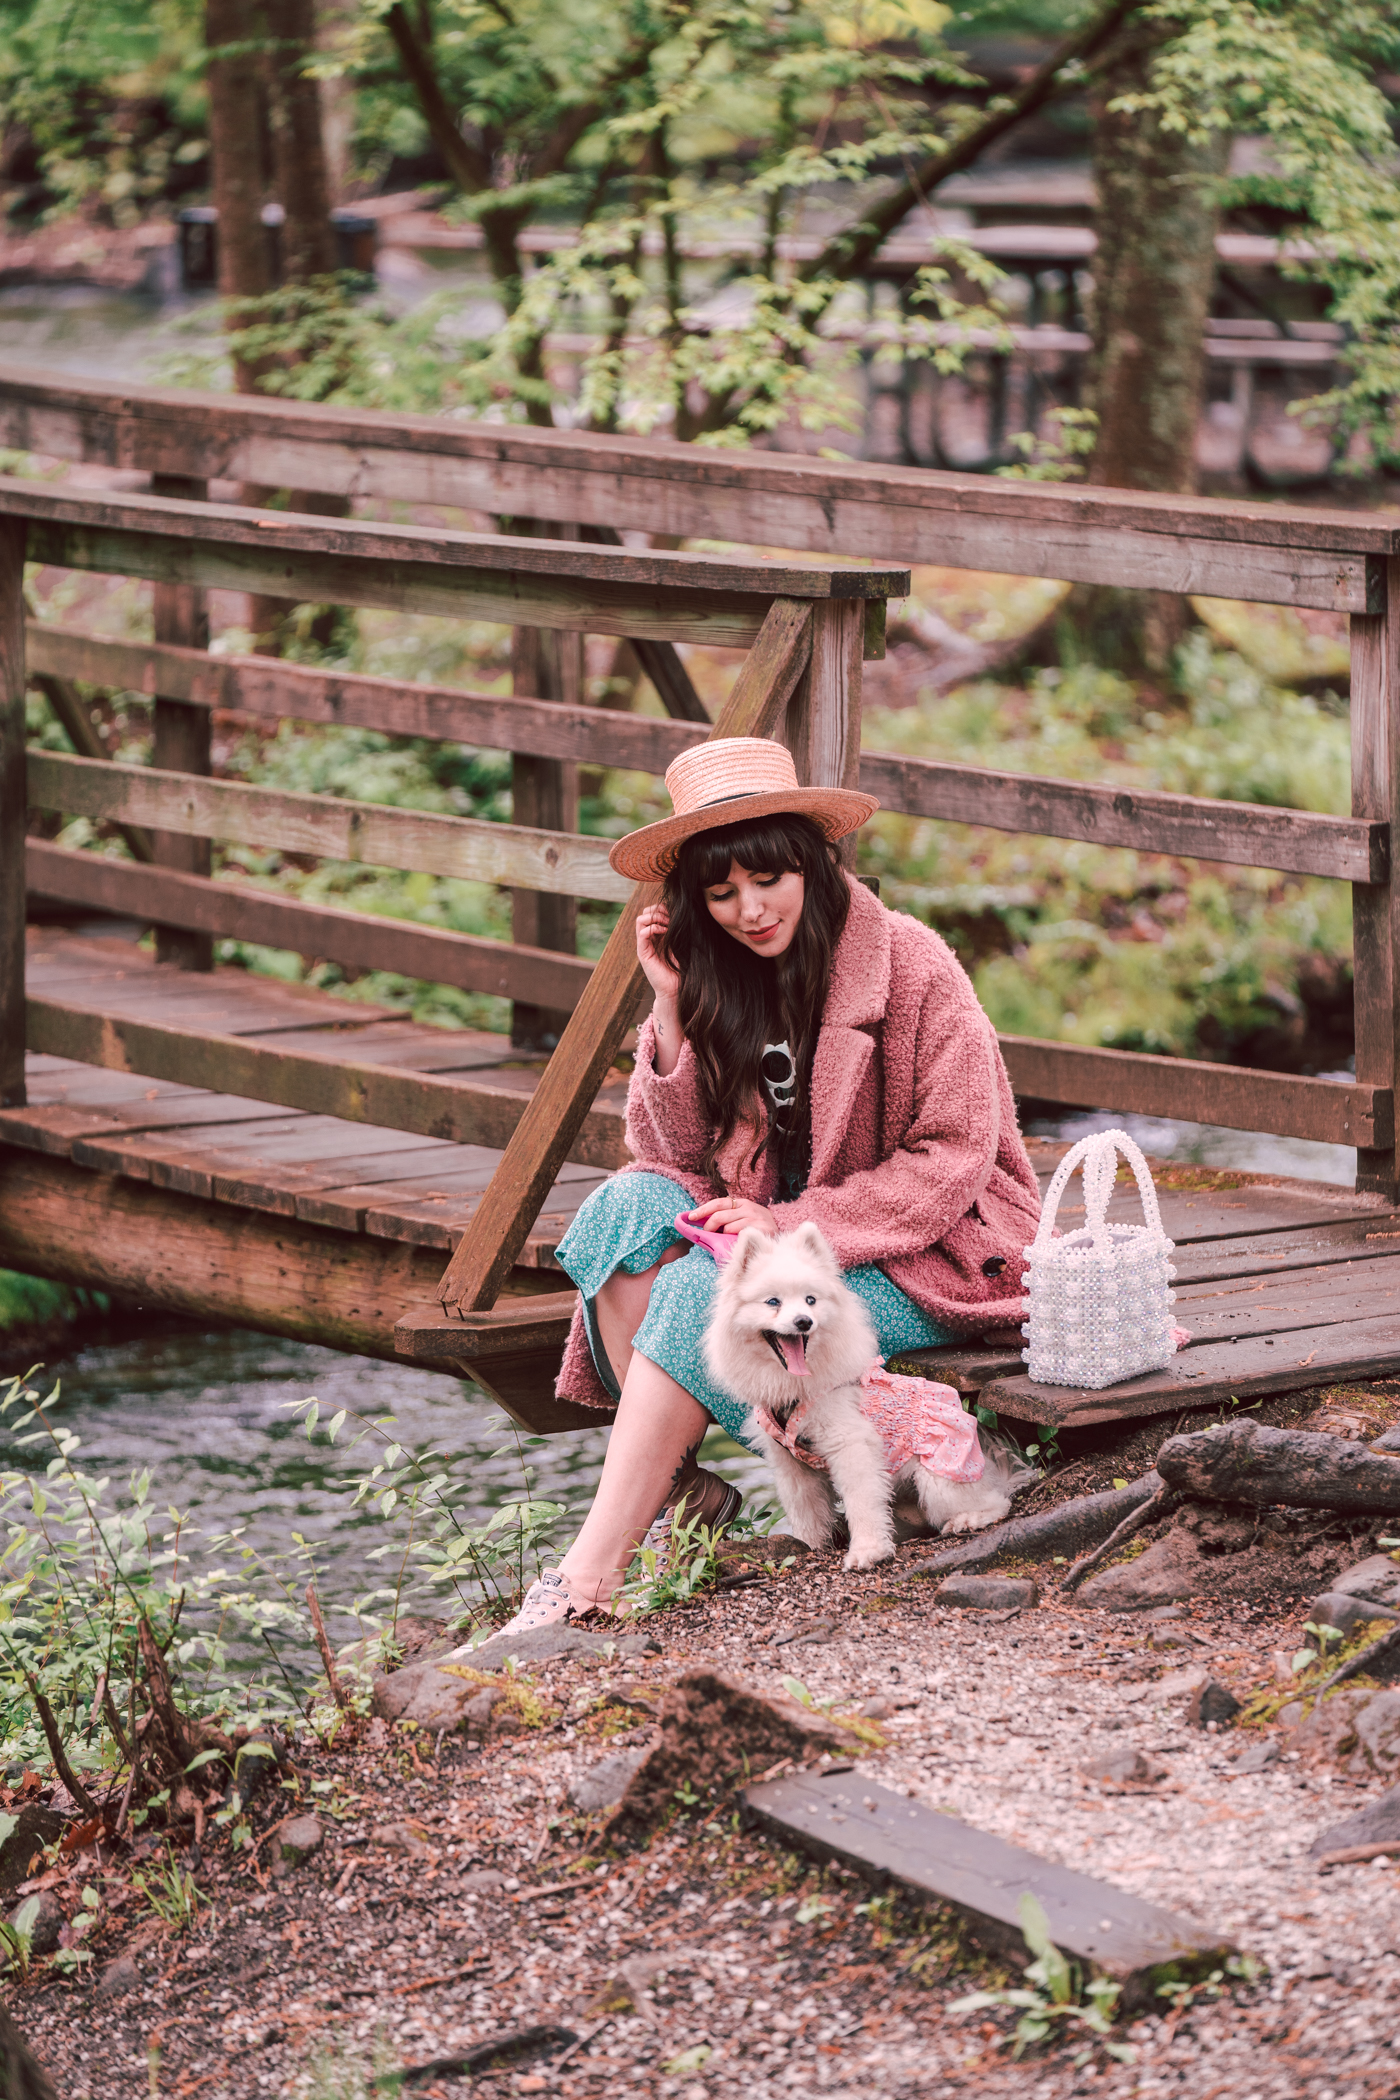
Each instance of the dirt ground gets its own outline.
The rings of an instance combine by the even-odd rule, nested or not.
[[[132,1891],[129,1864],[72,1854],[55,1887],[70,1911],[89,1886],[101,1899],[91,1967],[74,1977],[40,1962],[7,2001],[66,2100],[240,2100],[252,2093],[358,2100],[380,2093],[713,2096],[891,2096],[1183,2096],[1183,2100],[1385,2100],[1400,2093],[1400,2025],[1391,1984],[1400,1950],[1400,1862],[1320,1868],[1304,1856],[1316,1836],[1377,1795],[1387,1781],[1288,1752],[1262,1770],[1235,1771],[1241,1751],[1278,1739],[1277,1723],[1205,1731],[1188,1722],[1188,1688],[1202,1667],[1243,1698],[1276,1685],[1275,1653],[1298,1649],[1306,1605],[1276,1554],[1273,1592],[1247,1601],[1195,1600],[1165,1620],[1062,1601],[1047,1568],[1039,1607],[1014,1613],[945,1609],[913,1569],[930,1547],[914,1541],[885,1570],[847,1576],[834,1553],[644,1622],[657,1651],[628,1661],[608,1652],[529,1667],[513,1705],[526,1726],[476,1748],[371,1722],[327,1748],[308,1735],[291,1747],[296,1776],[258,1797],[252,1862],[211,1830],[190,1864],[199,1892],[184,1930]],[[792,1686],[846,1714],[879,1702],[864,1776],[1206,1925],[1251,1957],[1257,1972],[1119,2024],[1120,2061],[1081,2029],[1012,2060],[1013,2010],[950,2011],[969,1992],[1009,1981],[950,1914],[899,1901],[739,1827],[733,1796],[685,1801],[641,1849],[611,1849],[566,1796],[571,1779],[603,1754],[647,1740],[650,1697],[693,1665],[714,1667],[763,1692]],[[538,2025],[568,2028],[500,2069],[432,2069],[496,2038]],[[1101,1459],[1082,1455],[1042,1497],[1105,1485],[1129,1471],[1129,1441]],[[324,1840],[300,1866],[277,1862],[279,1821],[312,1810]],[[1400,1387],[1385,1385],[1327,1396],[1331,1411],[1398,1417]],[[1121,1782],[1086,1776],[1085,1768],[1119,1751],[1142,1751],[1153,1778]],[[1384,1525],[1338,1537],[1342,1559],[1372,1550]],[[1294,1420],[1318,1413],[1317,1393],[1274,1408]],[[1155,1444],[1174,1424],[1133,1432]]]

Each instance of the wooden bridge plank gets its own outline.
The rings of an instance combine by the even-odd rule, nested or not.
[[[364,500],[411,501],[680,535],[1048,577],[1360,611],[1368,609],[1367,560],[1400,552],[1400,533],[1390,519],[1350,512],[1095,488],[1000,482],[988,477],[761,454],[740,455],[662,441],[497,426],[106,383],[8,366],[0,374],[0,440],[18,448],[117,465],[331,491]]]
[[[470,532],[257,509],[241,505],[202,503],[0,476],[0,516],[25,518],[33,532],[52,529],[142,535],[207,551],[248,549],[261,560],[298,556],[372,562],[388,570],[416,565],[456,574],[539,579],[550,589],[567,582],[604,595],[609,587],[727,600],[747,597],[759,601],[753,617],[757,630],[772,599],[863,601],[908,595],[908,570],[831,563],[819,556],[800,563],[746,553],[690,553]]]
[[[356,1061],[252,1046],[234,1036],[201,1034],[187,1029],[90,1011],[39,997],[27,1002],[31,1046],[119,1070],[136,1071],[364,1123],[460,1141],[505,1146],[525,1113],[531,1074],[502,1074],[498,1084],[386,1070]],[[624,1162],[621,1111],[609,1105],[590,1109],[566,1156],[608,1170]]]
[[[196,877],[64,849],[31,839],[26,842],[26,870],[30,893],[280,949],[320,957],[362,970],[380,970],[507,998],[520,998],[561,1010],[572,1010],[592,967],[588,961],[373,914],[326,906],[311,906],[249,885]]]
[[[1206,1343],[1182,1352],[1167,1369],[1099,1392],[1038,1384],[1023,1375],[995,1378],[982,1390],[982,1404],[1014,1419],[1073,1426],[1215,1406],[1234,1398],[1243,1399],[1348,1379],[1395,1375],[1400,1369],[1400,1314],[1388,1312],[1373,1318],[1289,1331],[1274,1341],[1257,1336],[1238,1343]]]
[[[62,664],[64,675],[109,688],[154,693],[157,682],[191,704],[311,722],[324,722],[536,755],[598,763],[661,774],[679,754],[703,740],[707,730],[691,723],[461,688],[424,685],[359,674],[331,672],[260,656],[227,655],[96,636],[43,621],[31,621],[26,632],[30,666],[43,671]]]
[[[1273,1228],[1294,1228],[1353,1220],[1371,1220],[1379,1214],[1373,1199],[1322,1184],[1294,1186],[1246,1186],[1233,1191],[1158,1189],[1158,1203],[1165,1231],[1180,1248]],[[1142,1213],[1136,1189],[1119,1185],[1107,1211],[1111,1222],[1140,1222]],[[1083,1219],[1083,1205],[1060,1205],[1058,1214],[1072,1226]]]
[[[430,1302],[442,1264],[437,1250],[337,1232],[178,1195],[0,1145],[0,1265],[28,1265],[28,1272],[103,1289],[132,1301],[399,1362],[393,1339],[393,1321],[409,1305]],[[553,1280],[535,1269],[520,1269],[507,1280],[510,1293],[551,1291]]]
[[[1388,823],[1097,784],[1037,777],[950,762],[914,759],[866,752],[860,761],[860,786],[879,797],[882,807],[964,824],[1234,864],[1272,868],[1364,883],[1387,881],[1390,846]]]
[[[315,854],[337,861],[405,869],[618,902],[630,894],[630,885],[608,867],[606,841],[571,834],[289,792],[50,753],[30,752],[28,761],[30,806],[113,821],[137,809],[156,813],[154,821],[167,831]]]
[[[1393,1095],[1390,1087],[1349,1084],[1210,1063],[1001,1035],[999,1039],[1014,1091],[1019,1098],[1134,1112],[1345,1145],[1387,1145],[1393,1129]]]
[[[99,638],[31,621],[28,648],[36,666],[99,684],[152,692],[157,677],[197,703],[311,720],[355,723],[399,734],[461,739],[491,748],[660,773],[707,733],[697,726],[547,702],[415,686],[245,657],[209,657],[201,652]],[[1389,825],[1375,821],[1024,775],[957,763],[865,751],[860,760],[859,784],[890,810],[952,822],[1369,883],[1384,882],[1389,867]]]
[[[464,1312],[491,1303],[565,1157],[579,1157],[571,1143],[573,1132],[613,1063],[639,999],[643,979],[635,948],[636,919],[644,904],[658,893],[655,884],[636,887],[614,930],[485,1197],[441,1281],[442,1302]],[[711,736],[768,735],[776,728],[812,656],[813,615],[809,605],[780,598],[774,602],[755,645],[744,662]]]
[[[1294,1268],[1381,1258],[1400,1250],[1400,1212],[1375,1212],[1339,1223],[1279,1230],[1179,1247],[1172,1260],[1179,1280],[1178,1285],[1215,1278],[1286,1275]]]
[[[24,590],[25,536],[22,526],[7,520],[0,528],[0,1108],[22,1105],[25,1098],[25,1056],[24,1013],[26,944],[23,866],[26,820],[24,797],[26,718],[26,682],[24,640]]]

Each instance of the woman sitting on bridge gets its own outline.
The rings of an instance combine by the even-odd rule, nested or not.
[[[595,1500],[564,1560],[532,1586],[509,1630],[521,1630],[609,1605],[653,1519],[727,1527],[742,1504],[738,1489],[696,1463],[710,1421],[742,1439],[746,1411],[708,1376],[701,1349],[718,1272],[713,1257],[676,1230],[678,1213],[712,1233],[784,1233],[813,1220],[869,1310],[882,1354],[944,1343],[998,1324],[995,1305],[1020,1298],[1021,1250],[1034,1233],[1040,1201],[994,1033],[966,975],[942,939],[910,916],[890,911],[841,867],[832,844],[860,827],[879,805],[859,791],[799,787],[789,751],[765,739],[712,740],[677,759],[665,775],[676,813],[617,842],[610,860],[635,881],[665,880],[664,899],[637,920],[638,956],[655,998],[639,1036],[626,1117],[634,1160],[583,1203],[556,1256],[582,1294],[557,1388],[562,1396],[618,1408]]]

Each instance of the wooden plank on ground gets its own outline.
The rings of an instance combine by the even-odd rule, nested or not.
[[[309,905],[248,884],[208,879],[72,851],[31,839],[25,845],[29,893],[164,923],[334,961],[358,970],[382,970],[506,998],[523,998],[568,1011],[576,1003],[593,965],[585,960],[348,909]]]
[[[999,1039],[1015,1093],[1021,1098],[1140,1113],[1345,1145],[1372,1146],[1389,1144],[1393,1123],[1393,1097],[1390,1087],[1349,1084],[1174,1058],[1002,1035]]]
[[[87,1011],[51,1000],[28,1001],[29,1042],[35,1048],[124,1071],[135,1071],[345,1119],[452,1140],[504,1147],[524,1116],[532,1074],[500,1075],[521,1082],[517,1086],[385,1070],[352,1060],[252,1046],[233,1036],[201,1034],[187,1029]],[[610,1171],[625,1162],[621,1110],[597,1106],[589,1109],[563,1155]]]
[[[887,1789],[859,1769],[827,1774],[799,1772],[744,1789],[745,1816],[771,1835],[824,1860],[835,1859],[881,1886],[893,1885],[923,1899],[951,1907],[966,1919],[980,1945],[1021,1965],[1027,1957],[1020,1906],[1026,1894],[1040,1903],[1055,1946],[1085,1969],[1120,1983],[1124,2007],[1153,2006],[1160,1983],[1194,1976],[1219,1966],[1233,1949],[1227,1936],[1146,1902],[1099,1880],[1041,1857]]]
[[[1099,1392],[1038,1384],[1023,1376],[996,1378],[982,1390],[982,1404],[1014,1419],[1073,1426],[1215,1406],[1226,1401],[1334,1383],[1346,1379],[1396,1375],[1400,1370],[1400,1314],[1386,1313],[1379,1318],[1291,1331],[1275,1339],[1257,1336],[1241,1343],[1206,1343],[1180,1353],[1166,1369]]]
[[[117,465],[333,492],[369,501],[406,501],[687,536],[1097,583],[1365,611],[1375,586],[1367,565],[1400,551],[1400,531],[1388,517],[1331,509],[1049,484],[1005,483],[992,477],[699,448],[665,441],[526,428],[112,383],[8,365],[0,376],[0,441],[18,448]]]
[[[635,920],[647,900],[657,894],[655,886],[638,886],[620,918],[483,1201],[441,1281],[442,1302],[462,1313],[491,1305],[564,1158],[578,1156],[570,1141],[616,1056],[644,982],[635,949]],[[710,736],[767,735],[777,726],[811,656],[813,617],[809,604],[778,598],[741,670]]]
[[[142,811],[163,830],[319,855],[336,861],[404,869],[617,902],[629,896],[631,886],[608,866],[606,841],[573,834],[288,792],[52,753],[29,754],[29,794],[31,807],[60,810],[97,821],[137,821],[131,813]]]
[[[865,752],[860,763],[860,786],[879,797],[882,807],[958,823],[1234,864],[1272,868],[1365,883],[1382,883],[1389,877],[1389,823],[1114,786],[1038,777],[954,763]]]

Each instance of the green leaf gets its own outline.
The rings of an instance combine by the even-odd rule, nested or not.
[[[221,1758],[223,1753],[216,1749],[209,1749],[200,1753],[184,1768],[186,1775],[194,1772],[206,1765]]]
[[[327,1426],[326,1433],[329,1441],[334,1442],[347,1417],[347,1410],[342,1407],[331,1419]]]

